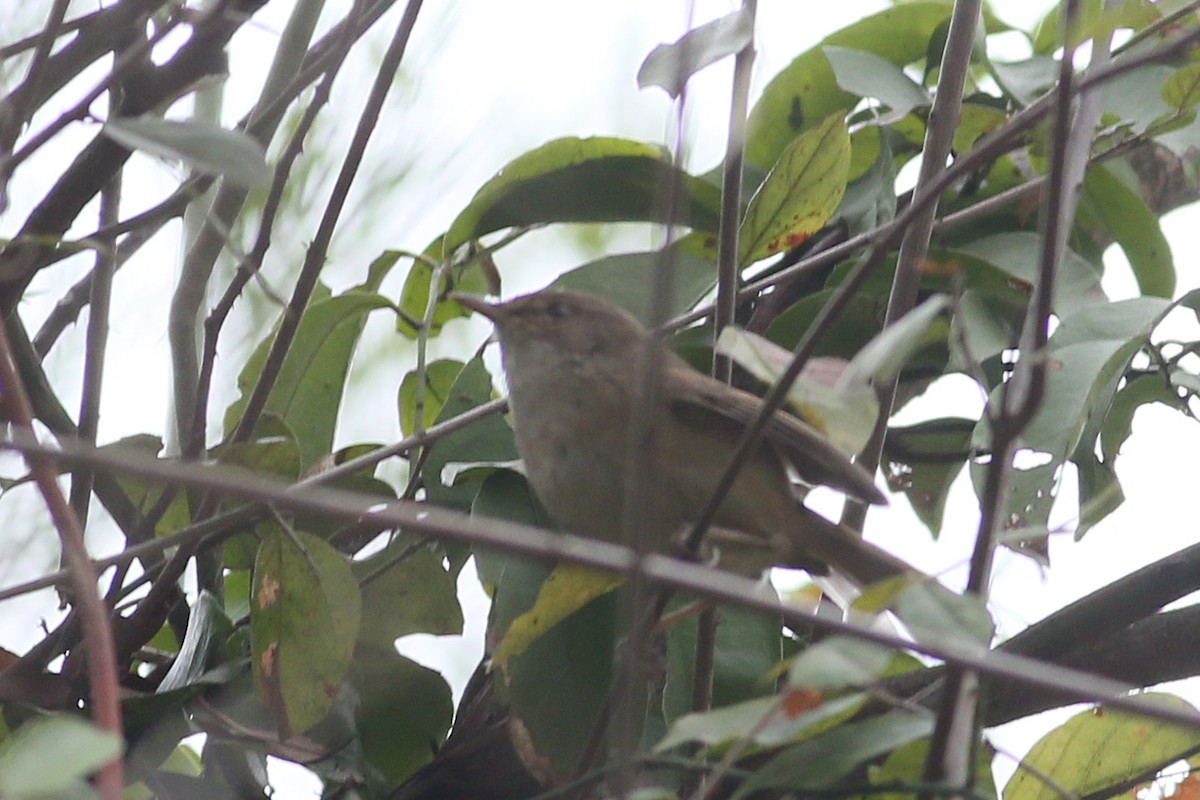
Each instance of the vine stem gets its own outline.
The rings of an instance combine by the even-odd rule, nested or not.
[[[58,483],[56,460],[51,456],[28,449],[24,455],[34,481],[43,497],[61,541],[63,558],[72,579],[76,603],[82,622],[93,717],[98,727],[120,738],[122,734],[122,720],[119,701],[118,678],[111,622],[97,587],[97,574],[87,554],[82,527]],[[13,442],[37,445],[31,404],[13,359],[6,327],[0,324],[0,402],[11,425]],[[119,800],[124,784],[123,765],[119,756],[103,766],[96,777],[103,800]]]

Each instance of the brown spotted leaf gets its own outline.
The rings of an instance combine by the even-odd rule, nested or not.
[[[324,541],[302,531],[293,538],[278,529],[264,539],[255,562],[251,615],[253,677],[266,703],[276,711],[282,736],[304,732],[322,719],[333,704],[350,663],[361,615],[361,594],[347,560]]]
[[[847,128],[840,114],[835,114],[816,127],[797,137],[784,151],[750,202],[740,230],[739,265],[744,266],[801,244],[822,227],[838,207],[846,189],[851,155],[851,143]]]

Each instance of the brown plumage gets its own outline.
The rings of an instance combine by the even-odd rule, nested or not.
[[[496,305],[471,296],[456,297],[460,303],[489,317],[496,327],[508,382],[516,442],[532,488],[555,521],[569,531],[614,541],[621,536],[635,397],[639,384],[639,357],[652,351],[662,370],[650,441],[635,455],[644,460],[648,485],[640,518],[652,549],[662,550],[699,515],[730,458],[742,429],[761,407],[760,398],[698,373],[619,307],[595,297],[566,291],[545,290]],[[763,442],[741,473],[720,508],[707,541],[727,568],[753,573],[776,563],[823,574],[828,564],[864,585],[911,570],[904,562],[804,507],[797,499],[787,468],[807,483],[827,485],[867,502],[884,502],[870,476],[801,419],[779,411],[771,417]]]

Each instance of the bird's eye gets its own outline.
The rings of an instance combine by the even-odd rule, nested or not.
[[[546,311],[549,316],[555,319],[561,319],[570,315],[570,309],[567,304],[560,301],[553,301],[546,306]]]

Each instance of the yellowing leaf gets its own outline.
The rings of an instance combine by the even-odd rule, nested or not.
[[[621,582],[620,578],[610,573],[570,566],[557,566],[544,582],[531,609],[515,619],[508,629],[493,655],[494,664],[501,664],[510,657],[521,654],[534,641],[559,622],[594,599],[616,588]]]
[[[840,114],[835,114],[815,128],[800,135],[784,151],[751,201],[741,226],[738,264],[744,266],[801,244],[822,227],[838,207],[844,194],[848,178],[851,155],[851,143],[848,130]]]
[[[1120,784],[1171,763],[1200,744],[1200,734],[1193,730],[1099,707],[1078,714],[1042,738],[1023,760],[1031,769],[1017,771],[1003,791],[1003,800],[1058,800],[1065,790],[1073,796],[1085,796]],[[1163,693],[1141,695],[1178,708],[1191,708],[1182,698]]]

